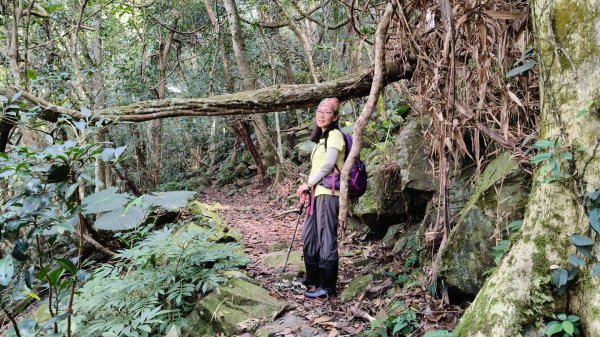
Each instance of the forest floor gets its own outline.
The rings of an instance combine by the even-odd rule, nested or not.
[[[379,326],[390,332],[396,327],[406,324],[405,336],[422,336],[426,331],[434,329],[453,329],[463,309],[448,304],[447,299],[431,297],[422,277],[410,286],[401,287],[390,277],[372,282],[370,286],[353,300],[343,303],[339,296],[351,281],[358,275],[373,274],[375,269],[383,265],[389,265],[393,275],[399,275],[403,272],[406,253],[392,254],[390,248],[384,248],[380,240],[368,240],[365,233],[348,233],[340,245],[340,268],[338,280],[338,297],[325,300],[305,300],[299,277],[292,282],[281,282],[280,277],[281,270],[265,267],[264,256],[271,252],[274,244],[289,244],[299,215],[291,213],[278,217],[274,216],[289,209],[285,195],[295,192],[295,186],[284,186],[274,193],[257,188],[250,188],[245,192],[228,196],[221,192],[213,190],[205,192],[200,198],[205,203],[218,203],[218,212],[226,224],[240,229],[244,240],[245,252],[252,260],[246,271],[276,298],[293,304],[293,308],[278,319],[270,330],[276,336],[355,336],[370,330],[369,336],[393,336],[370,326]],[[300,220],[292,251],[302,252],[301,234],[304,218],[304,213]],[[394,314],[384,310],[395,303],[400,303]]]

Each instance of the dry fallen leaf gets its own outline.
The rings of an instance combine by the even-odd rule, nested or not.
[[[333,320],[332,319],[332,317],[328,316],[321,316],[313,321],[313,324],[319,324]]]

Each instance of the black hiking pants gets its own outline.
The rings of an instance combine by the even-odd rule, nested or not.
[[[307,269],[307,283],[314,285],[319,285],[326,288],[335,288],[335,283],[337,278],[338,260],[339,261],[337,235],[339,207],[339,197],[334,195],[320,195],[314,198],[315,205],[312,208],[312,214],[307,215],[302,232],[304,258]],[[318,271],[319,275],[315,275],[311,270]]]

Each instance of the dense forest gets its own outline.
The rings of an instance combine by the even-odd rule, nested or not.
[[[4,336],[523,336],[600,336],[600,127],[600,2],[595,0],[377,0],[202,0],[0,0],[0,244],[0,329]],[[308,180],[314,155],[311,131],[319,126],[320,103],[335,96],[341,103],[335,117],[342,132],[353,137],[340,169],[337,296],[310,300],[301,279],[309,273],[303,252],[302,220],[311,212],[295,190]],[[361,158],[369,178],[365,194],[357,198],[348,196],[352,165]]]

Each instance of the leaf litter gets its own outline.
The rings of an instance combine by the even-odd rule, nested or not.
[[[289,244],[297,218],[297,214],[289,213],[279,217],[273,217],[290,208],[285,204],[286,198],[256,187],[228,196],[222,192],[208,189],[201,197],[202,201],[208,203],[218,203],[218,212],[226,224],[237,228],[241,231],[245,247],[244,251],[252,261],[247,268],[247,273],[256,280],[276,298],[292,303],[294,307],[277,318],[274,322],[281,324],[290,316],[301,317],[303,323],[294,326],[287,325],[273,336],[292,336],[305,335],[307,329],[315,329],[308,333],[313,336],[355,336],[370,329],[371,323],[364,317],[385,318],[389,314],[386,310],[396,301],[401,301],[417,312],[420,327],[410,336],[422,336],[426,331],[434,329],[446,329],[451,330],[455,327],[464,308],[449,304],[446,296],[433,297],[427,290],[427,277],[423,276],[412,286],[404,287],[387,277],[383,280],[375,280],[356,299],[343,303],[339,297],[348,284],[357,276],[367,274],[384,265],[388,265],[392,274],[402,272],[408,252],[393,254],[390,248],[384,248],[380,240],[367,240],[366,234],[357,232],[347,233],[340,245],[340,268],[338,280],[338,297],[327,300],[306,300],[303,294],[305,289],[301,282],[304,275],[287,267],[289,271],[295,272],[292,279],[280,279],[281,268],[269,268],[264,265],[264,258],[275,244]],[[301,232],[304,218],[303,214],[294,242],[292,252],[302,252]],[[365,259],[370,262],[365,266],[355,261]]]

